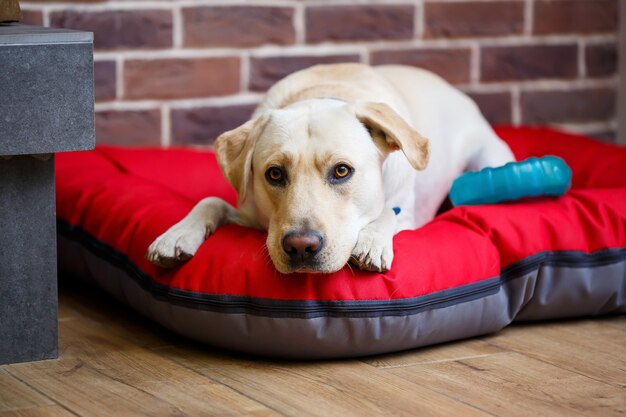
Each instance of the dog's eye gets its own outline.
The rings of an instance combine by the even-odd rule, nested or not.
[[[342,164],[335,166],[335,171],[334,171],[336,179],[337,178],[343,178],[347,176],[350,172],[350,168],[343,164]]]
[[[282,168],[275,166],[271,166],[265,173],[266,179],[271,183],[278,185],[282,184],[285,180],[285,176],[284,172]]]
[[[339,182],[343,181],[347,179],[352,175],[353,169],[349,166],[345,164],[342,163],[337,165],[333,168],[331,180],[334,182]]]

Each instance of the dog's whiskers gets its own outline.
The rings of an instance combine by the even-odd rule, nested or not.
[[[264,250],[263,257],[267,265],[274,266],[269,253],[269,248],[268,250],[267,245],[265,242],[265,244],[261,246],[260,250]]]
[[[265,243],[262,245],[260,245],[255,254],[255,257],[259,257],[261,255],[266,258],[269,256],[269,255],[266,244]]]

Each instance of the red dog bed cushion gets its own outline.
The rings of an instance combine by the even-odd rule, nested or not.
[[[323,358],[367,355],[413,348],[497,331],[515,320],[539,320],[626,311],[626,149],[551,130],[523,128],[499,128],[498,133],[508,142],[518,159],[549,154],[562,156],[573,169],[573,188],[566,196],[504,204],[454,208],[418,230],[400,232],[394,239],[395,255],[392,269],[386,273],[368,273],[349,267],[330,275],[308,274],[283,275],[277,272],[267,257],[264,232],[237,226],[225,226],[210,237],[190,261],[176,269],[160,269],[144,259],[145,250],[156,237],[187,214],[197,201],[213,194],[235,204],[236,194],[222,177],[212,152],[184,149],[136,149],[101,147],[92,152],[62,154],[57,157],[57,205],[60,267],[76,275],[92,278],[103,288],[148,317],[185,336],[215,346],[257,354],[295,358]]]

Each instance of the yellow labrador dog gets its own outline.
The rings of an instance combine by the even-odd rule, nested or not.
[[[267,230],[267,249],[277,270],[283,273],[300,272],[335,272],[350,260],[364,270],[385,271],[391,267],[393,256],[392,237],[400,230],[417,228],[432,219],[449,191],[452,181],[465,170],[476,170],[488,166],[499,166],[514,159],[507,145],[497,137],[472,100],[433,73],[412,67],[396,66],[371,67],[359,64],[318,65],[295,73],[275,84],[247,123],[216,138],[215,149],[222,172],[238,193],[239,205],[237,210],[218,198],[207,198],[199,202],[187,216],[155,240],[149,248],[146,257],[160,266],[171,266],[191,258],[207,237],[223,224],[233,223]]]

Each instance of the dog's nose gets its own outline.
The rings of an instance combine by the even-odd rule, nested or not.
[[[306,231],[302,232],[290,232],[285,235],[282,242],[283,250],[289,255],[292,260],[299,261],[304,260],[304,261],[312,259],[321,249],[323,245],[323,239],[320,233],[316,231]]]

